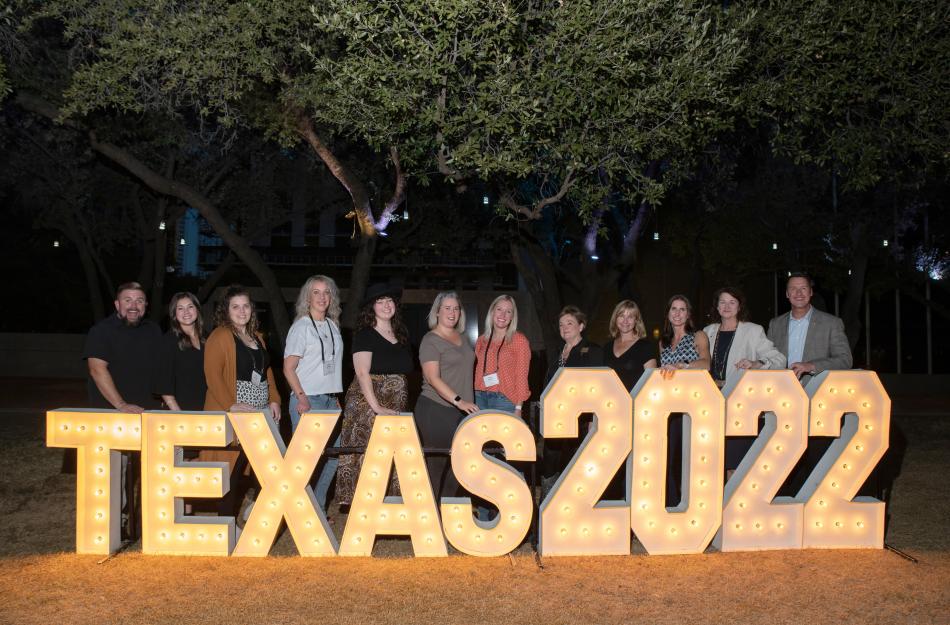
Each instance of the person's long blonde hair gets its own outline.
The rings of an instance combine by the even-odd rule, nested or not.
[[[507,301],[511,303],[512,307],[512,318],[506,332],[504,340],[506,344],[510,342],[517,331],[518,317],[517,305],[514,299],[509,295],[505,294],[495,298],[491,304],[485,319],[485,324],[482,336],[487,340],[491,340],[491,336],[493,331],[493,314],[498,304],[503,301]]]

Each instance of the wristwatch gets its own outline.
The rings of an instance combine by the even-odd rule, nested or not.
[[[460,395],[456,395],[454,399],[453,400],[453,404],[457,406],[462,399]]]

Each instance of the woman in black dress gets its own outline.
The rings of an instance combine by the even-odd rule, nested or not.
[[[548,354],[549,365],[546,377],[547,385],[561,367],[590,367],[603,365],[603,353],[600,346],[589,341],[583,335],[587,320],[586,315],[575,306],[570,305],[563,308],[558,317],[560,335],[564,342],[556,354]],[[580,443],[580,439],[546,439],[544,443],[544,454],[542,462],[543,487],[547,490],[562,471],[576,451]]]
[[[628,390],[632,390],[646,369],[657,368],[658,350],[656,343],[646,337],[646,332],[639,306],[633,300],[622,300],[615,308],[610,318],[609,329],[612,339],[603,348],[604,364],[614,370]]]
[[[169,307],[170,330],[164,335],[158,359],[155,383],[155,393],[161,396],[168,410],[199,411],[203,409],[207,389],[203,364],[203,350],[205,338],[198,300],[195,295],[188,292],[179,292],[172,296]]]
[[[203,356],[205,337],[199,302],[196,296],[189,292],[180,292],[173,295],[169,304],[170,329],[163,337],[159,351],[154,382],[154,393],[161,396],[167,409],[177,411],[203,411],[207,387],[204,371]],[[182,446],[175,449],[176,463],[185,460]],[[186,502],[184,511],[190,515],[192,506]]]

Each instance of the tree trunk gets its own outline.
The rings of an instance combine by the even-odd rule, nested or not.
[[[77,249],[86,282],[90,305],[93,325],[105,317],[105,309],[103,300],[102,289],[97,269],[91,252],[88,247],[87,243],[75,223],[68,219],[62,230],[67,237]]]
[[[369,282],[371,269],[377,241],[376,236],[360,236],[359,245],[355,256],[349,286],[348,293],[341,321],[343,326],[350,329],[355,329],[362,299]]]
[[[311,147],[332,174],[348,192],[351,197],[353,209],[348,216],[355,219],[360,231],[360,240],[355,258],[342,319],[342,326],[354,329],[362,299],[368,284],[376,247],[378,232],[372,211],[369,194],[364,184],[329,148],[316,133],[311,119],[301,111],[297,113],[297,131]],[[393,194],[387,203],[381,218],[381,227],[384,228],[395,208],[399,206],[405,198],[406,180],[401,168],[397,151],[391,147],[390,154],[395,168],[396,178]]]
[[[134,182],[130,194],[130,201],[137,230],[141,239],[141,245],[142,255],[140,259],[140,265],[136,281],[143,286],[146,294],[150,291],[153,283],[154,269],[154,255],[155,233],[150,227],[150,220],[145,215],[139,197],[139,185]],[[153,298],[150,302],[151,314],[154,318],[156,310],[161,306]]]
[[[846,331],[852,351],[858,342],[863,328],[862,315],[862,301],[865,294],[865,279],[869,258],[866,237],[866,229],[863,224],[854,224],[851,229],[852,259],[851,274],[849,278],[847,290],[841,312]]]
[[[233,252],[229,252],[213,273],[207,277],[205,281],[201,286],[197,294],[196,294],[200,302],[204,303],[206,299],[210,296],[218,284],[233,266],[236,258]]]
[[[151,317],[157,322],[161,321],[167,311],[164,305],[164,287],[166,275],[167,241],[167,230],[160,230],[156,224],[156,231],[153,256],[154,264],[152,290],[150,298],[152,304]],[[168,200],[163,197],[158,200],[158,208],[156,216],[158,224],[165,219]]]
[[[524,281],[532,298],[533,305],[540,325],[547,355],[556,353],[562,342],[558,329],[558,315],[562,307],[560,293],[555,269],[548,256],[536,241],[531,241],[522,236],[519,240],[512,240],[509,245],[512,259]]]
[[[287,306],[275,275],[259,254],[248,243],[245,239],[232,230],[216,206],[211,200],[188,185],[165,177],[151,169],[129,152],[115,145],[97,140],[94,133],[89,132],[90,140],[93,149],[102,154],[127,170],[156,192],[175,197],[197,210],[222,240],[251,271],[256,276],[267,293],[275,328],[278,336],[271,339],[270,344],[278,346],[282,345],[290,326]]]

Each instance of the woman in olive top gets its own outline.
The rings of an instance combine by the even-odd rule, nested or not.
[[[478,411],[474,402],[473,378],[475,353],[468,339],[460,331],[465,329],[465,318],[457,293],[444,291],[435,298],[428,317],[429,332],[425,335],[420,345],[419,356],[424,378],[421,394],[416,404],[414,413],[424,448],[450,448],[457,427],[464,415]],[[426,464],[436,497],[453,497],[458,487],[448,456],[427,454]]]

